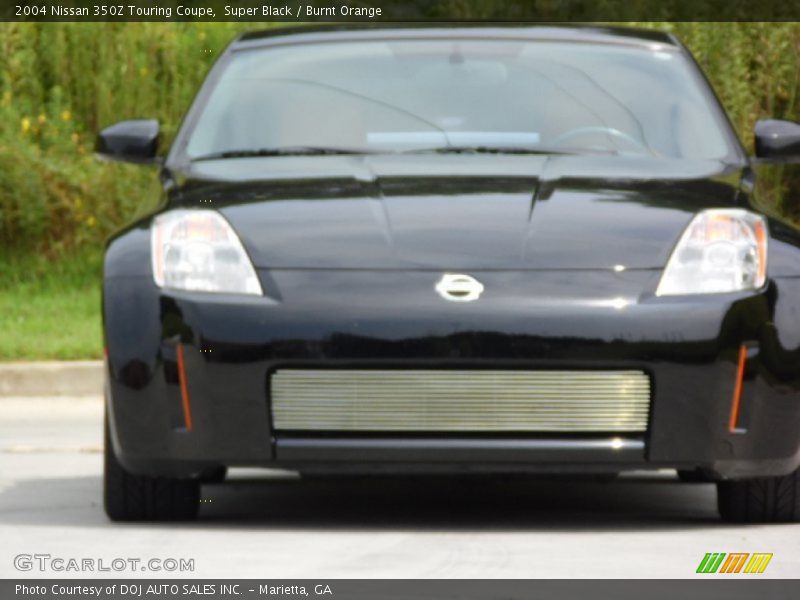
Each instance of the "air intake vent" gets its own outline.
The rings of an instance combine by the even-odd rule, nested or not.
[[[271,376],[271,398],[274,427],[279,430],[312,431],[459,432],[646,432],[650,400],[650,379],[645,373],[638,371],[531,371],[505,370],[337,370],[281,369]]]

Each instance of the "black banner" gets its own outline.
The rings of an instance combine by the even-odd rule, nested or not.
[[[640,600],[644,595],[649,600],[753,600],[788,600],[797,598],[800,593],[800,582],[793,580],[629,580],[361,580],[322,580],[256,579],[196,580],[183,579],[127,580],[0,580],[0,596],[3,600],[20,599],[82,600],[86,599],[119,600],[142,598],[154,600],[235,598],[239,600],[313,598],[343,600],[399,600],[454,599],[467,600],[490,599],[560,600]]]
[[[92,21],[113,22],[136,21],[236,21],[251,22],[268,21],[299,22],[404,22],[427,21],[468,22],[473,21],[521,22],[712,21],[800,21],[800,3],[783,0],[708,0],[701,2],[690,0],[0,0],[0,21]]]

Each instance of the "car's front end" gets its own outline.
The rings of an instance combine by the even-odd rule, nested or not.
[[[443,118],[434,131],[395,131],[411,111],[392,106],[377,132],[369,119],[338,113],[365,128],[369,150],[306,145],[307,130],[272,149],[230,150],[219,138],[252,135],[225,122],[225,104],[252,97],[202,91],[166,161],[167,196],[161,208],[120,232],[109,243],[105,260],[104,304],[112,471],[154,481],[191,480],[220,467],[257,466],[311,472],[526,472],[611,474],[626,470],[672,468],[710,480],[741,481],[756,477],[784,478],[800,467],[800,236],[795,229],[759,214],[751,188],[752,168],[713,102],[700,143],[688,128],[674,139],[639,138],[615,126],[580,126],[549,134],[556,147],[539,147],[546,134],[443,130],[455,117]],[[426,60],[419,85],[435,85],[451,69],[484,87],[504,82],[526,53],[513,35],[483,49],[479,34],[458,32],[443,41],[427,33],[401,32],[388,60]],[[625,69],[638,51],[660,64],[679,59],[671,43],[644,38],[636,49],[609,50]],[[553,65],[538,67],[542,81],[566,77],[551,101],[599,86]],[[625,124],[632,118],[604,91],[590,111]],[[247,89],[254,80],[247,51],[258,39],[234,47]],[[309,83],[264,75],[290,100]],[[543,30],[545,41],[572,45],[580,33]],[[207,86],[231,87],[223,69],[237,57],[223,59]],[[677,105],[674,109],[696,126],[700,108]],[[441,65],[427,55],[438,56],[440,41],[451,62]],[[573,146],[584,135],[596,139],[581,152]],[[376,33],[362,32],[356,42],[376,44]],[[203,129],[208,112],[225,127]],[[302,52],[323,41],[307,33]],[[426,145],[441,133],[448,138],[444,147]],[[345,39],[341,53],[364,51]],[[465,148],[454,143],[470,136],[479,141]],[[740,509],[723,508],[723,515],[740,519]],[[473,70],[463,70],[475,42]],[[132,517],[120,508],[109,511],[116,518]],[[372,100],[378,114],[389,100]],[[532,148],[508,148],[510,140]]]
[[[622,197],[649,193],[621,185],[612,217],[627,223],[600,240],[604,207],[595,197],[592,217],[581,219],[579,192],[563,187],[556,194],[570,213],[538,204],[532,210],[543,221],[563,219],[558,247],[536,243],[527,268],[489,266],[492,254],[519,252],[529,235],[495,230],[493,245],[466,236],[455,206],[465,199],[428,197],[416,217],[394,207],[393,258],[380,267],[379,249],[363,246],[349,264],[337,264],[359,236],[355,205],[370,220],[372,199],[307,200],[301,197],[281,202],[308,206],[285,219],[274,243],[287,250],[295,238],[318,263],[255,267],[261,294],[242,294],[160,289],[151,268],[151,233],[147,220],[110,244],[104,294],[112,414],[122,462],[136,471],[191,475],[214,464],[275,466],[307,469],[603,471],[643,468],[703,469],[718,477],[784,474],[799,466],[800,408],[798,401],[800,280],[788,270],[773,275],[755,291],[667,296],[657,294],[671,246],[693,215],[685,206],[663,209],[657,229],[666,230],[661,248],[651,225],[653,256],[629,253],[646,225],[635,222],[648,212]],[[427,237],[459,253],[457,268],[432,268],[440,253],[414,242],[403,257],[403,238],[420,234],[399,228],[402,220],[417,221]],[[258,202],[221,207],[251,246],[267,208]],[[498,223],[504,210],[518,210],[532,202],[528,192],[508,193],[504,199],[471,178]],[[336,235],[302,238],[324,211],[314,203],[329,203],[331,218],[350,210],[350,229]],[[483,287],[472,300],[440,293],[436,287],[449,272],[460,272]],[[795,248],[784,241],[769,239],[775,265],[790,265]],[[585,243],[598,245],[589,265],[571,262]],[[449,218],[436,223],[425,217],[446,202]],[[334,229],[331,223],[315,224],[320,231]],[[122,265],[136,265],[137,273],[125,272]]]

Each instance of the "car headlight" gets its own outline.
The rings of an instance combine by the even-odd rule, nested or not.
[[[155,217],[151,229],[151,252],[154,280],[159,287],[191,291],[261,295],[262,290],[253,266],[238,237],[228,222],[218,212],[211,210],[173,210]]]
[[[672,253],[656,293],[659,296],[729,292],[759,289],[766,280],[767,257],[767,226],[763,217],[742,209],[709,209],[699,213],[689,224]]]

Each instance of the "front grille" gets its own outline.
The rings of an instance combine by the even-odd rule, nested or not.
[[[282,369],[272,373],[270,386],[274,428],[280,430],[362,432],[374,431],[395,432],[646,432],[651,392],[649,376],[635,370],[615,371],[424,370]]]

